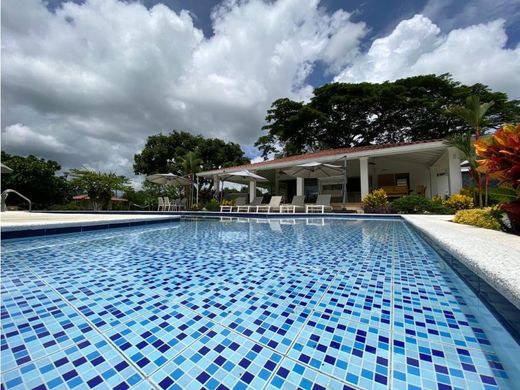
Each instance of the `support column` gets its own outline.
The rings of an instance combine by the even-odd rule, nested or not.
[[[360,174],[361,194],[361,201],[369,192],[369,182],[368,161],[368,157],[361,157],[360,159],[359,157],[360,169]]]
[[[249,184],[249,201],[251,204],[256,196],[256,182],[254,181],[250,181]]]
[[[296,195],[299,196],[304,195],[304,178],[298,177],[296,179]]]
[[[213,178],[214,182],[215,194],[216,199],[219,200],[220,198],[220,180],[218,175],[215,175]]]
[[[274,190],[274,195],[280,195],[279,184],[279,170],[277,169],[275,169],[274,176],[274,181],[275,185]]]
[[[457,149],[453,147],[449,147],[448,150],[449,177],[449,190],[451,195],[459,193],[462,188],[462,175],[461,170],[459,153]]]
[[[436,195],[438,195],[437,182],[437,172],[435,168],[431,167],[429,169],[430,189],[430,197],[432,197]]]

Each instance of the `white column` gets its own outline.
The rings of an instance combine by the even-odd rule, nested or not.
[[[274,176],[274,181],[275,185],[274,190],[274,195],[279,195],[279,170],[277,169],[275,169]]]
[[[369,192],[369,182],[368,161],[368,157],[361,157],[360,159],[359,157],[360,167],[360,173],[361,195],[361,199],[363,199]]]
[[[435,168],[431,167],[429,169],[430,196],[433,197],[433,196],[438,195],[437,182],[437,172]]]
[[[296,195],[299,196],[304,195],[304,178],[298,177],[296,179]]]
[[[218,175],[216,175],[213,177],[214,183],[214,187],[216,192],[215,193],[217,201],[220,197],[220,180]]]
[[[250,181],[249,184],[249,202],[252,203],[256,195],[256,182],[254,181]]]
[[[460,165],[461,161],[459,155],[459,151],[453,147],[449,147],[448,150],[449,175],[449,187],[450,195],[459,193],[462,188],[462,178],[461,167]]]

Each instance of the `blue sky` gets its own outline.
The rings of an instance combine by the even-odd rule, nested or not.
[[[2,149],[15,154],[32,154],[59,161],[64,168],[84,167],[132,175],[133,155],[141,150],[148,136],[176,129],[239,143],[250,158],[259,155],[253,144],[262,133],[266,112],[274,100],[281,97],[304,101],[312,97],[313,88],[328,82],[381,82],[421,74],[451,73],[456,80],[466,84],[482,83],[520,99],[520,5],[518,0],[414,0],[389,1],[377,0],[275,0],[195,0],[143,0],[139,1],[99,0],[78,1],[40,0],[2,0]]]

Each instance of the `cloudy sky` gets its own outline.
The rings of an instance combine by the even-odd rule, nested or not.
[[[76,1],[2,0],[2,99],[1,114],[2,150],[19,155],[33,154],[59,161],[64,168],[85,167],[131,175],[133,155],[142,149],[147,136],[176,129],[240,143],[251,159],[259,154],[252,145],[260,135],[266,112],[272,102],[281,96],[304,101],[311,96],[313,88],[333,80],[351,82],[392,80],[413,75],[451,72],[456,80],[469,84],[480,82],[520,99],[520,0],[329,0],[227,1],[205,0],[143,0],[139,1],[95,0]]]

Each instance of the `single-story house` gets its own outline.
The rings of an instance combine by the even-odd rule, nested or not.
[[[271,195],[283,195],[289,202],[294,195],[306,195],[309,199],[319,194],[331,194],[333,204],[340,208],[345,198],[347,203],[359,203],[372,189],[384,188],[390,198],[420,193],[430,198],[435,195],[443,197],[458,193],[462,187],[461,163],[462,157],[457,149],[446,145],[442,140],[432,140],[407,143],[387,144],[325,150],[243,165],[212,170],[198,173],[198,177],[214,178],[218,190],[221,175],[246,169],[267,179],[265,183],[249,182],[249,197],[251,201],[256,194],[256,185],[267,187]],[[342,171],[347,174],[310,179],[290,176],[284,171],[292,167],[310,162],[316,162],[332,164],[343,167]],[[342,193],[346,188],[346,194]]]

